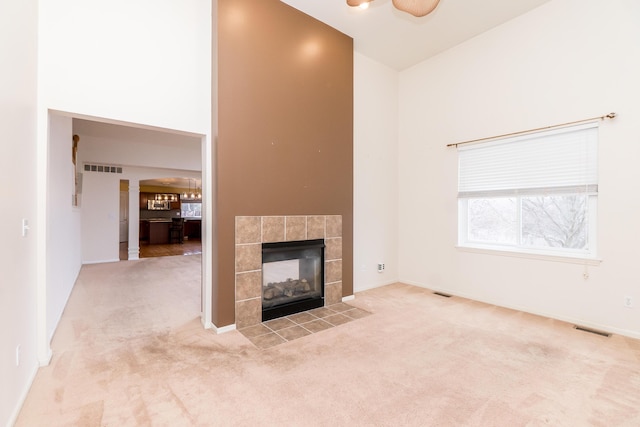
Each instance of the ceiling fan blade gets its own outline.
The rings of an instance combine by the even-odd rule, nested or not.
[[[440,0],[392,0],[394,7],[400,10],[408,13],[412,15],[417,17],[421,17],[425,16],[430,13],[435,9],[438,4]]]

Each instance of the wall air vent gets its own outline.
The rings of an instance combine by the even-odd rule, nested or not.
[[[439,296],[443,297],[448,298],[452,297],[452,295],[440,292],[433,292],[433,294]]]
[[[121,166],[103,165],[88,164],[84,164],[84,168],[83,171],[86,172],[112,173],[122,174],[123,170]]]
[[[610,337],[611,335],[610,333],[603,331],[597,330],[582,326],[576,325],[574,325],[574,329],[602,336],[606,337]]]

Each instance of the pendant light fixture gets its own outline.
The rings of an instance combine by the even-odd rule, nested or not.
[[[422,17],[432,12],[437,6],[440,0],[392,0],[393,6],[397,9],[405,12],[417,17]],[[365,8],[362,6],[370,4],[369,3],[374,0],[346,0],[348,5],[354,7],[358,7]]]
[[[167,193],[157,193],[155,196],[155,200],[158,201],[170,201],[172,202],[177,201],[177,195],[172,193],[171,194]]]
[[[189,191],[182,194],[182,199],[185,200],[200,200],[202,197],[200,190],[197,187],[197,182],[194,178],[194,187],[192,192],[191,185],[191,178],[189,178]]]
[[[189,198],[191,191],[190,184],[191,180],[189,177],[189,193],[188,193],[185,191],[184,193],[183,191],[182,198],[184,200],[190,199]]]

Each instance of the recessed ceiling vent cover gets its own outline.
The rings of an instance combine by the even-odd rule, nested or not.
[[[452,295],[440,292],[433,292],[433,294],[439,296],[443,297],[448,298],[452,297]]]
[[[574,329],[602,336],[606,337],[610,337],[612,335],[611,334],[607,332],[601,331],[586,327],[577,325],[574,325]]]
[[[88,164],[84,164],[84,172],[89,172],[112,173],[116,173],[121,174],[123,173],[123,169],[121,166],[103,165]]]

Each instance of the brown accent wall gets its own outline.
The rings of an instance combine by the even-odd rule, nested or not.
[[[351,38],[277,0],[218,0],[217,93],[217,115],[218,133],[216,155],[217,220],[216,228],[218,247],[214,262],[213,321],[218,327],[234,323],[234,252],[234,225],[236,216],[313,215],[343,215],[343,295],[351,295],[353,290],[353,42]]]

